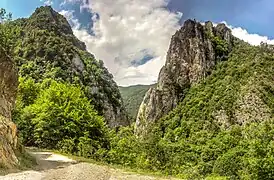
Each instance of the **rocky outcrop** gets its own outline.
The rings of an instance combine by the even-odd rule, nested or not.
[[[17,146],[17,130],[16,125],[12,122],[11,117],[11,112],[14,106],[16,95],[17,85],[17,73],[14,65],[11,59],[7,55],[4,50],[0,46],[0,168],[5,167],[9,168],[14,166],[18,164],[18,160],[15,155],[15,150]]]
[[[204,26],[200,23],[192,20],[187,20],[184,24],[182,28],[173,35],[167,55],[166,62],[159,74],[157,87],[149,90],[144,98],[139,110],[136,122],[136,133],[139,134],[145,132],[146,128],[151,124],[168,113],[170,111],[184,98],[185,93],[189,87],[205,78],[206,76],[210,74],[218,61],[225,60],[228,54],[231,50],[233,46],[234,38],[232,35],[231,30],[223,24],[219,24],[215,28],[211,22],[206,22]]]

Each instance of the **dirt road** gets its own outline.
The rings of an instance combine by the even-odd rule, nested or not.
[[[142,175],[133,173],[125,172],[121,170],[111,168],[106,166],[102,166],[88,163],[79,163],[67,157],[52,153],[46,152],[32,152],[32,155],[37,158],[38,167],[38,171],[27,171],[19,173],[15,173],[4,176],[0,176],[0,180],[155,180],[157,179],[164,180],[164,178],[155,177]]]

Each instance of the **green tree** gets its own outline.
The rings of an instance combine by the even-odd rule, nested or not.
[[[70,151],[67,153],[75,153],[80,152],[80,155],[89,156],[93,154],[99,149],[107,146],[107,130],[103,118],[97,114],[97,113],[90,104],[89,100],[84,95],[82,91],[79,87],[65,83],[58,82],[48,79],[39,84],[33,84],[33,80],[20,81],[24,83],[18,87],[20,87],[19,102],[18,103],[25,105],[18,113],[16,120],[21,130],[24,138],[27,139],[30,134],[32,139],[30,142],[34,145],[42,148],[59,149],[65,151]],[[36,99],[35,86],[41,88]],[[90,148],[88,153],[86,147]]]
[[[0,47],[4,48],[6,52],[10,55],[13,54],[13,50],[17,41],[18,41],[17,37],[18,37],[20,33],[20,29],[19,26],[17,26],[9,22],[12,20],[12,15],[11,13],[7,13],[5,9],[1,8],[0,11]]]
[[[0,9],[0,23],[4,23],[6,21],[10,21],[12,18],[12,14],[11,13],[7,13],[5,9],[1,8]]]

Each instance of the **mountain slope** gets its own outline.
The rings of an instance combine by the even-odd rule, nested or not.
[[[95,107],[99,114],[104,116],[106,121],[110,127],[114,127],[127,125],[128,123],[127,117],[122,99],[118,87],[114,81],[112,76],[104,66],[103,61],[99,61],[94,58],[94,56],[86,51],[85,44],[79,41],[73,34],[70,25],[64,17],[56,12],[51,7],[47,6],[45,7],[37,8],[35,12],[27,19],[21,19],[11,22],[11,24],[20,28],[17,42],[15,48],[16,63],[19,68],[19,73],[20,77],[31,78],[38,82],[48,78],[68,83],[80,85],[84,91],[86,96],[91,100],[91,104]]]
[[[220,62],[210,75],[198,84],[191,87],[186,94],[184,100],[166,116],[159,120],[153,126],[149,128],[146,138],[157,139],[157,146],[161,146],[163,151],[171,156],[168,158],[173,159],[171,167],[177,167],[175,171],[180,174],[188,174],[187,177],[197,179],[203,178],[209,174],[216,174],[230,178],[249,179],[271,179],[273,174],[271,162],[273,157],[273,144],[274,86],[273,80],[274,58],[274,52],[272,47],[255,47],[241,42],[234,47],[227,61]]]
[[[198,22],[191,20],[187,20],[184,24],[184,26],[173,35],[167,55],[165,66],[161,70],[158,79],[157,87],[150,89],[146,95],[140,107],[136,122],[136,133],[140,134],[146,130],[146,128],[165,115],[170,111],[177,106],[179,102],[183,100],[189,88],[207,77],[215,67],[218,62],[226,60],[228,54],[232,49],[234,42],[236,38],[232,34],[230,29],[223,24],[219,24],[215,28],[211,22],[206,22],[204,26]]]
[[[136,159],[147,157],[147,163],[150,168],[154,167],[169,173],[172,168],[172,173],[179,174],[185,179],[204,179],[209,176],[233,179],[272,179],[274,173],[272,161],[273,157],[274,97],[274,78],[273,74],[274,66],[274,47],[270,45],[252,46],[231,36],[224,35],[234,40],[230,47],[226,42],[228,49],[222,59],[210,59],[211,55],[205,57],[200,55],[204,47],[210,45],[199,34],[203,28],[193,28],[189,23],[197,27],[202,27],[194,21],[187,21],[180,31],[176,33],[171,42],[171,49],[165,67],[161,70],[157,88],[147,93],[138,115],[142,114],[142,119],[137,120],[135,132],[140,136],[144,144],[139,152],[142,156]],[[220,50],[218,46],[224,45],[222,39],[217,35],[215,50],[215,54]],[[216,60],[208,73],[199,74],[208,68],[202,64],[211,64],[212,60]],[[161,114],[162,118],[155,118],[152,114],[161,110],[168,115]],[[193,42],[191,47],[184,53],[186,44],[177,42]],[[172,90],[177,85],[184,85],[186,81],[187,88],[179,88],[177,92]],[[168,103],[176,101],[174,108],[164,109]],[[198,46],[192,45],[198,42],[203,42]],[[164,85],[167,90],[160,88]],[[189,36],[192,32],[196,36]],[[193,78],[195,82],[189,84]],[[188,62],[183,61],[188,58]]]
[[[119,87],[120,92],[123,100],[125,104],[126,109],[130,116],[135,120],[140,106],[147,91],[151,88],[155,86],[156,85],[134,85],[136,86],[123,87]]]
[[[274,51],[270,50],[264,50],[264,47],[254,47],[247,44],[241,43],[234,48],[227,61],[219,63],[215,70],[202,82],[190,88],[183,101],[177,107],[161,120],[166,125],[171,121],[177,125],[173,124],[172,129],[183,126],[183,124],[187,123],[189,128],[187,131],[191,133],[204,128],[209,128],[226,129],[233,125],[245,125],[254,122],[259,123],[263,121],[272,119],[274,114],[274,93],[273,74],[272,74],[274,66]],[[201,124],[198,126],[191,126],[189,123]],[[203,127],[207,124],[211,126]]]
[[[130,148],[120,154],[138,155],[128,161],[141,168],[145,166],[149,169],[157,169],[166,173],[178,174],[184,179],[204,179],[208,177],[228,179],[273,179],[273,130],[274,88],[273,84],[274,50],[272,46],[266,45],[255,47],[241,41],[231,35],[229,30],[222,24],[215,27],[220,29],[212,29],[214,36],[209,36],[207,29],[214,28],[210,22],[203,26],[197,22],[188,20],[182,28],[173,36],[165,67],[161,70],[157,87],[149,90],[145,97],[140,109],[137,120],[135,133],[140,136],[136,140],[127,134],[128,142],[134,142],[133,153],[129,154]],[[119,142],[124,142],[126,137]],[[221,34],[215,33],[220,30]],[[122,146],[116,148],[121,150]],[[144,163],[140,163],[143,159]]]

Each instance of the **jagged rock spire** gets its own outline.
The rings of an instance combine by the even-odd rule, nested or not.
[[[175,108],[179,102],[183,100],[186,90],[192,85],[203,79],[210,74],[212,70],[215,66],[218,60],[223,59],[223,56],[228,54],[233,44],[233,37],[230,29],[223,24],[220,24],[214,27],[212,22],[208,21],[204,25],[194,20],[186,20],[181,29],[176,32],[172,37],[165,64],[159,74],[157,87],[149,90],[144,98],[139,110],[136,122],[136,128],[135,130],[137,134],[141,134],[145,133],[148,126],[149,126]],[[223,43],[224,52],[219,52],[223,49],[218,49],[216,42],[219,43]]]

